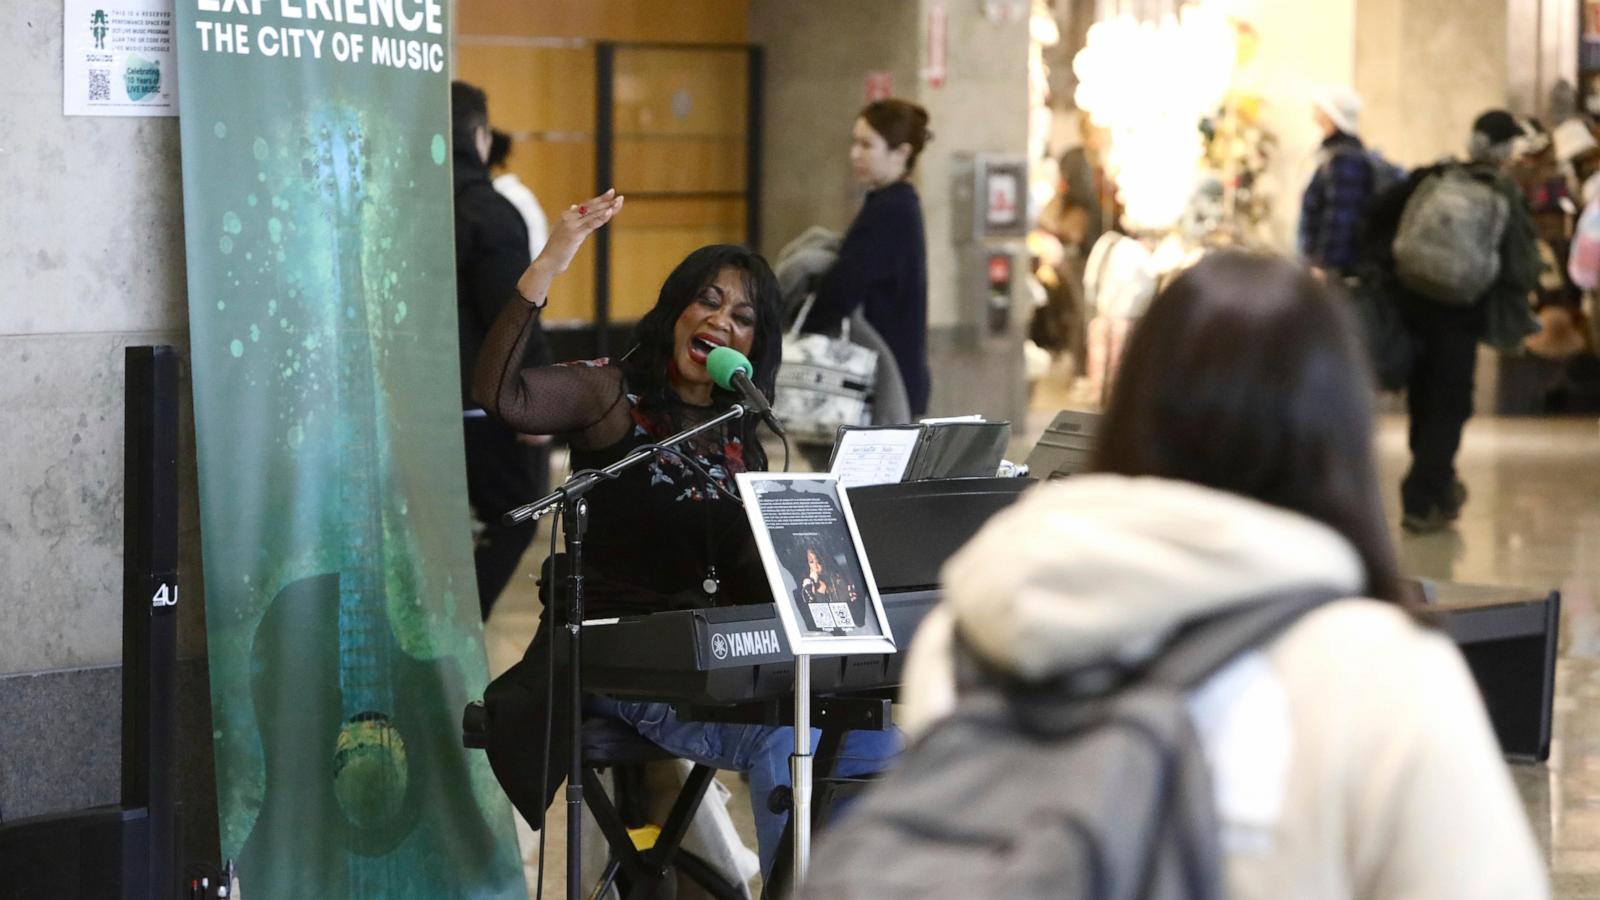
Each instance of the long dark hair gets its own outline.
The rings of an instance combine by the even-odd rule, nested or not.
[[[740,271],[746,292],[756,307],[755,335],[749,356],[754,370],[752,381],[770,400],[774,393],[776,375],[782,356],[781,290],[774,274],[763,256],[738,245],[705,246],[692,252],[666,277],[655,305],[636,324],[629,354],[620,362],[631,389],[638,393],[648,414],[668,417],[669,424],[678,425],[674,411],[682,403],[671,390],[666,373],[673,354],[673,331],[682,312],[714,282],[724,267]],[[757,435],[758,418],[749,415],[738,421],[737,432],[742,440],[747,468],[754,470],[766,468],[766,459]],[[735,402],[738,395],[718,388],[713,389],[714,402]]]
[[[1332,527],[1351,543],[1364,564],[1369,596],[1396,602],[1403,600],[1398,568],[1385,524],[1373,455],[1373,391],[1368,366],[1343,295],[1287,259],[1236,251],[1214,253],[1174,280],[1155,299],[1127,343],[1092,467],[1102,472],[1178,479],[1236,494],[1302,514]]]

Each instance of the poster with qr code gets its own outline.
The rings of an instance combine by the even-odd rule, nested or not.
[[[64,22],[63,111],[65,115],[96,116],[174,116],[178,115],[173,0],[64,0]]]
[[[754,538],[789,645],[796,654],[823,655],[877,654],[896,652],[896,645],[846,496],[832,474],[741,473],[736,476]]]

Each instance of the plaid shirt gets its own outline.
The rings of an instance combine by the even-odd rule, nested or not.
[[[1373,164],[1359,138],[1339,132],[1324,140],[1320,153],[1321,161],[1303,197],[1298,234],[1299,252],[1311,265],[1349,275],[1358,260],[1359,236],[1363,217],[1374,188]]]

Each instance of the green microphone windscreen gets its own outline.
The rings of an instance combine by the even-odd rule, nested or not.
[[[734,390],[731,380],[735,372],[742,369],[748,378],[753,376],[753,367],[746,356],[733,348],[725,346],[718,346],[711,351],[707,358],[707,370],[716,385],[728,390]]]

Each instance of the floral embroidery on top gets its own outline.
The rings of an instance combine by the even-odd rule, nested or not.
[[[745,471],[742,440],[735,436],[729,436],[718,446],[697,440],[681,449],[705,469],[708,475],[728,491],[736,492],[734,474]],[[674,500],[696,502],[706,499],[706,487],[698,475],[674,455],[658,452],[650,465],[651,485],[664,484],[682,488]],[[641,408],[639,395],[628,393],[627,398],[634,423],[633,435],[644,443],[658,441],[672,434],[664,424],[651,417]]]

